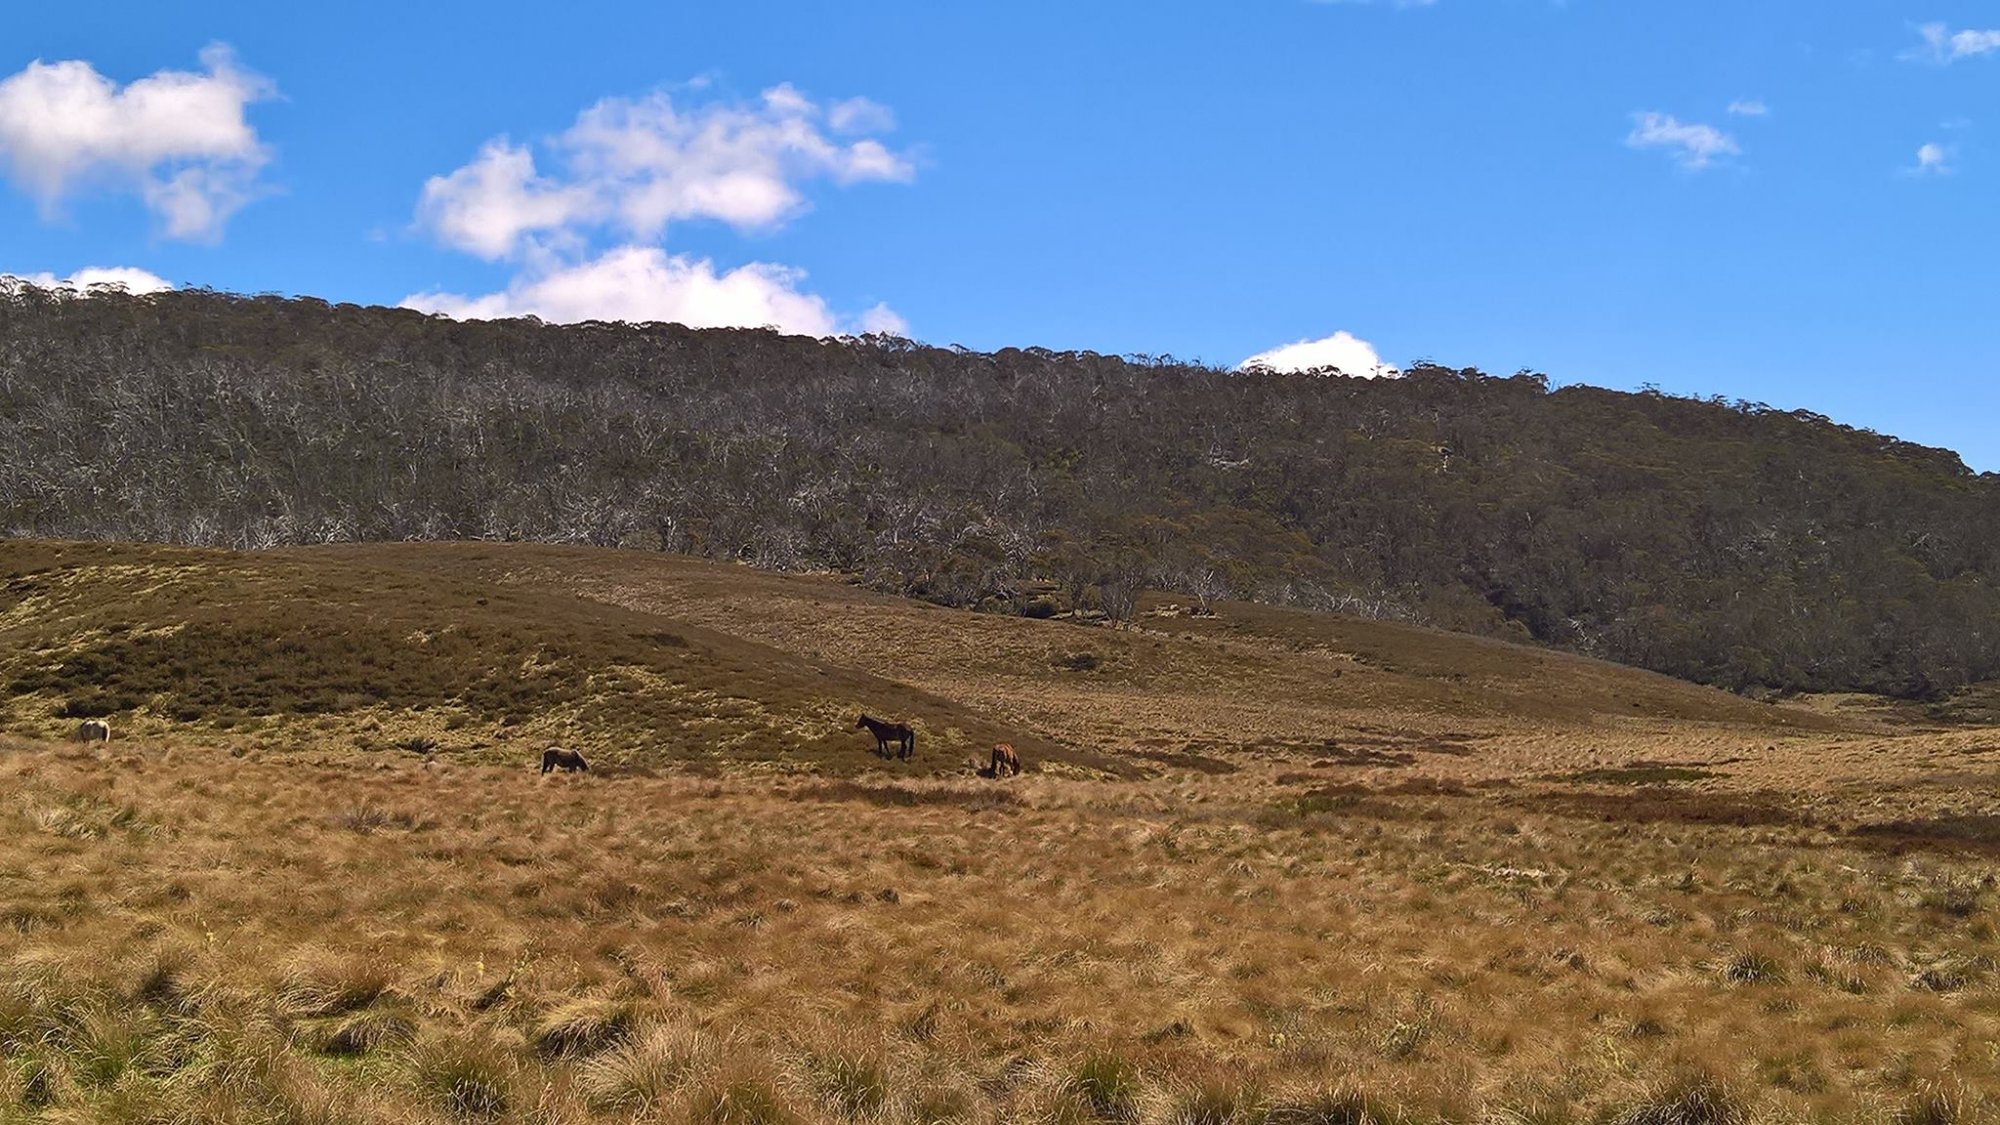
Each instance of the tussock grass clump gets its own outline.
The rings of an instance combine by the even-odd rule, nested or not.
[[[1782,983],[1786,978],[1784,967],[1773,955],[1760,950],[1744,950],[1736,953],[1725,960],[1720,967],[1720,974],[1725,981],[1734,984],[1751,984]]]
[[[781,1084],[771,1075],[739,1063],[697,1085],[686,1105],[686,1116],[691,1125],[799,1125],[803,1120],[783,1094]]]
[[[370,1009],[350,1013],[326,1022],[316,1047],[323,1053],[336,1056],[353,1056],[369,1054],[384,1048],[409,1042],[417,1034],[417,1021],[411,1014],[395,1009]]]
[[[154,1017],[146,1010],[118,1004],[92,1005],[72,1015],[68,1023],[51,1037],[52,1045],[61,1051],[67,1072],[82,1086],[109,1087],[153,1055],[158,1028]]]
[[[1917,991],[1944,993],[1956,992],[1966,987],[1968,980],[1966,974],[1953,966],[1944,965],[1926,967],[1911,978],[1910,987]]]
[[[895,1118],[918,1125],[962,1125],[980,1120],[980,1094],[965,1074],[952,1075],[925,1075],[908,1082],[895,1109]]]
[[[1072,1087],[1089,1113],[1097,1120],[1107,1122],[1135,1122],[1138,1117],[1140,1078],[1137,1068],[1128,1060],[1118,1055],[1098,1053],[1086,1057],[1077,1064],[1069,1076]]]
[[[812,1054],[805,1059],[804,1068],[810,1086],[821,1102],[834,1113],[847,1119],[860,1119],[876,1113],[889,1101],[891,1090],[888,1076],[880,1060],[856,1054]]]
[[[499,1120],[514,1102],[515,1061],[507,1052],[479,1035],[466,1036],[437,1036],[419,1044],[412,1058],[412,1073],[419,1090],[434,1105],[461,1120],[476,1122]]]
[[[589,1059],[580,1069],[579,1084],[589,1104],[600,1109],[633,1112],[652,1110],[661,1106],[686,1085],[692,1076],[713,1066],[719,1053],[717,1042],[703,1032],[678,1026],[654,1026],[640,1031],[630,1039]]]
[[[364,835],[383,830],[418,831],[433,827],[434,823],[427,815],[408,809],[385,809],[369,803],[334,814],[334,823],[341,827]]]
[[[634,1013],[631,1003],[596,997],[584,997],[562,1004],[547,1014],[535,1028],[533,1040],[537,1053],[545,1059],[576,1058],[595,1054],[624,1041],[632,1033]]]
[[[1891,1125],[1958,1125],[1975,1119],[1968,1114],[1965,1097],[1957,1089],[1937,1084],[1929,1084],[1905,1102],[1890,1119]]]
[[[279,984],[279,1009],[288,1016],[308,1019],[340,1015],[366,1008],[390,990],[393,980],[390,970],[380,958],[326,953],[305,953],[294,959]]]
[[[1643,1094],[1617,1116],[1615,1125],[1744,1125],[1748,1118],[1742,1104],[1719,1082],[1708,1074],[1686,1074],[1667,1080]]]
[[[1272,1108],[1257,1085],[1227,1076],[1211,1074],[1174,1082],[1164,1093],[1158,1112],[1149,1116],[1163,1125],[1268,1125]]]
[[[1394,1125],[1402,1119],[1395,1112],[1353,1087],[1330,1087],[1296,1092],[1279,1098],[1271,1104],[1264,1118],[1265,1125]]]
[[[194,954],[185,948],[171,947],[151,950],[140,961],[125,994],[134,1002],[182,1015],[192,1015],[198,1010],[197,985],[191,973]]]
[[[54,1104],[71,1083],[59,1057],[36,1049],[10,1053],[0,1060],[0,1103],[32,1111],[45,1109]]]

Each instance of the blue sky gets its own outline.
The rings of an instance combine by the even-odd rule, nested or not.
[[[1246,1],[1242,3],[782,4],[514,4],[124,4],[15,7],[0,34],[0,271],[64,278],[86,267],[130,267],[178,283],[433,308],[459,313],[773,321],[806,330],[900,329],[929,342],[1171,354],[1229,364],[1286,344],[1352,334],[1304,354],[1354,366],[1424,360],[1580,382],[1754,399],[1958,450],[1975,469],[2000,467],[2000,12],[1991,3],[1853,4],[1679,0]]]

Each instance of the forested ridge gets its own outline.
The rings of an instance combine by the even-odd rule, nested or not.
[[[644,546],[785,568],[853,571],[872,585],[954,605],[1042,615],[1080,607],[1123,616],[1142,586],[1386,616],[1547,643],[1730,688],[1857,688],[1925,698],[2000,672],[2000,475],[1971,473],[1954,454],[1756,404],[1625,393],[1421,365],[1399,380],[1231,371],[1159,358],[1010,348],[990,355],[890,338],[824,339],[658,325],[456,322],[409,311],[197,291],[81,297],[0,284],[0,531],[10,536],[132,539],[245,547],[357,540],[484,538]]]

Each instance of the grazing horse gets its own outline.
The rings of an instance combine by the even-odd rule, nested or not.
[[[86,742],[96,741],[108,743],[111,736],[110,726],[106,720],[99,718],[85,720],[79,724],[76,737],[81,741]]]
[[[867,729],[878,741],[878,756],[889,757],[888,745],[891,741],[899,744],[899,758],[910,759],[914,752],[915,731],[907,724],[876,719],[864,713],[860,716],[855,729]]]
[[[1018,777],[1020,773],[1020,755],[1016,755],[1011,743],[998,743],[994,749],[994,764],[991,768],[995,777]]]
[[[541,764],[541,773],[545,775],[557,768],[562,768],[565,772],[588,771],[589,767],[583,756],[578,751],[557,747],[550,747],[544,751]]]
[[[990,763],[986,768],[977,771],[980,776],[995,778],[1020,775],[1022,769],[1020,758],[1011,744],[999,743],[994,746]]]

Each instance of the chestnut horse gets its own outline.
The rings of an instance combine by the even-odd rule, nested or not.
[[[995,778],[1020,775],[1022,769],[1020,758],[1011,744],[999,743],[994,746],[989,766],[982,770],[976,771],[982,776]]]
[[[565,772],[588,771],[589,767],[583,756],[578,751],[557,747],[550,747],[543,752],[541,767],[541,773],[545,775],[557,768],[562,768]]]

